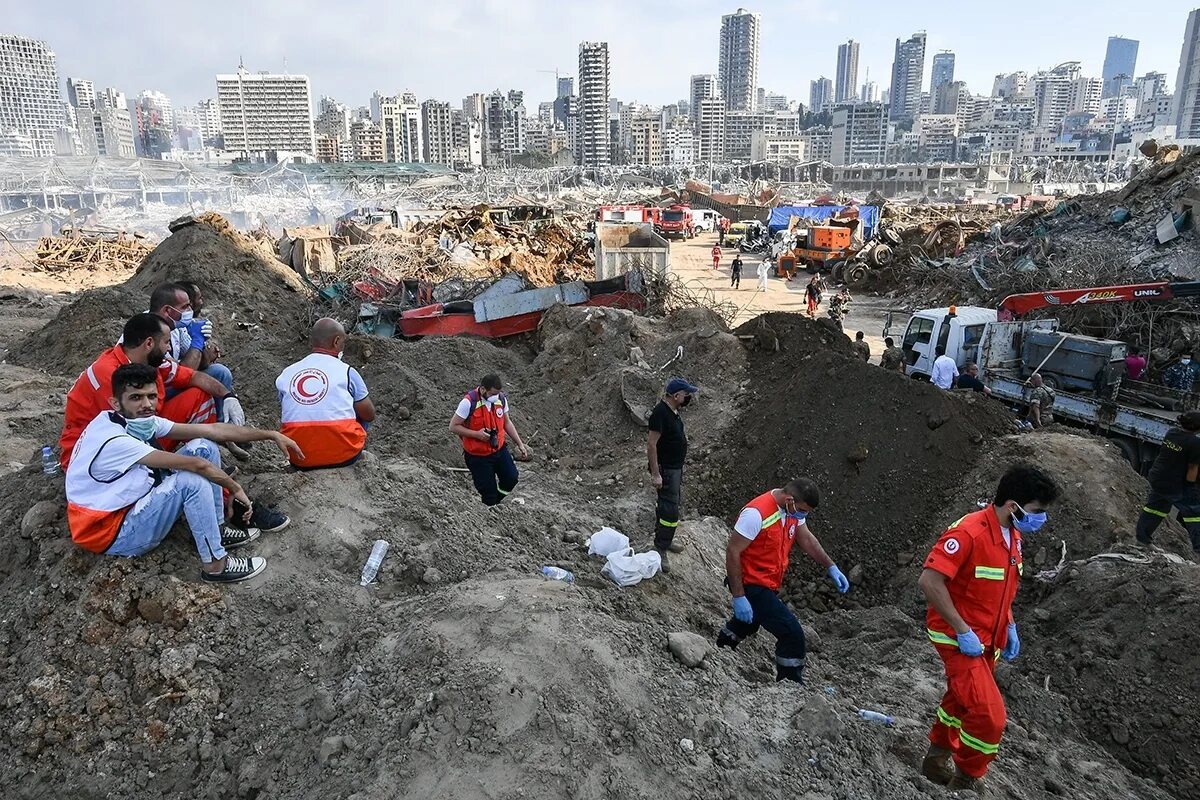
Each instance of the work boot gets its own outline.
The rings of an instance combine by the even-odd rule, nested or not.
[[[668,555],[668,551],[665,549],[656,549],[656,551],[660,556],[660,571],[664,574],[670,574],[670,561]]]
[[[966,774],[956,767],[955,773],[946,785],[948,789],[955,790],[969,790],[978,793],[983,793],[983,787],[982,779],[973,777]]]
[[[931,744],[923,760],[920,772],[930,780],[941,785],[946,785],[955,777],[955,770],[952,760],[950,750]]]
[[[673,553],[679,553],[683,552],[685,548],[685,544],[676,538],[668,545],[668,550]]]

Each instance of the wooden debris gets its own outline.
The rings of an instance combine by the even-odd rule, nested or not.
[[[59,236],[41,237],[34,252],[37,265],[50,271],[59,271],[75,269],[95,269],[103,267],[116,267],[122,269],[135,269],[152,249],[139,234],[128,234],[124,231],[64,228]]]

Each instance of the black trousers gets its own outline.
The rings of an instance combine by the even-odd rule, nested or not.
[[[464,461],[472,476],[474,485],[480,494],[484,504],[490,506],[496,505],[515,488],[520,474],[506,444],[496,452],[487,456],[478,456],[464,452]]]
[[[1194,487],[1189,487],[1178,490],[1161,491],[1151,487],[1149,495],[1138,519],[1136,529],[1137,540],[1144,544],[1149,544],[1156,529],[1169,514],[1172,507],[1179,509],[1179,518],[1190,538],[1193,550],[1200,552],[1200,492]]]
[[[654,546],[656,550],[664,551],[671,545],[680,520],[682,468],[659,468],[664,483],[657,492],[656,519]]]
[[[721,630],[717,638],[717,645],[735,648],[743,640],[757,633],[760,627],[769,631],[776,639],[775,657],[777,669],[777,681],[788,680],[802,683],[806,654],[805,638],[803,628],[786,604],[780,600],[777,593],[764,587],[750,584],[744,586],[745,595],[753,608],[753,622],[745,623],[732,616]]]

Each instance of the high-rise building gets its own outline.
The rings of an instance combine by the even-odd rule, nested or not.
[[[641,165],[664,165],[664,153],[662,143],[662,121],[659,115],[644,114],[636,117],[630,122],[632,144],[631,151],[631,163]]]
[[[55,154],[57,133],[64,127],[64,109],[58,79],[55,55],[44,42],[14,35],[0,35],[0,155],[47,157]]]
[[[1190,12],[1185,28],[1174,94],[1172,118],[1176,127],[1176,139],[1200,139],[1200,8]]]
[[[352,113],[349,107],[329,97],[322,97],[319,104],[319,113],[314,123],[318,160],[325,162],[353,160],[353,146],[350,129],[352,120]]]
[[[1080,97],[1078,82],[1081,77],[1079,62],[1065,62],[1048,71],[1037,72],[1031,79],[1035,109],[1035,125],[1041,129],[1051,129],[1059,127]]]
[[[695,141],[697,160],[701,162],[720,162],[725,160],[725,148],[726,132],[725,128],[726,104],[722,98],[705,98],[700,101],[696,116],[698,120],[697,133]]]
[[[869,103],[847,104],[835,106],[833,113],[832,136],[830,162],[837,166],[862,163],[875,164],[884,163],[886,157],[889,110],[884,104]]]
[[[836,81],[833,102],[838,103],[848,100],[853,100],[857,97],[856,93],[859,57],[859,44],[851,39],[846,43],[838,46]]]
[[[574,85],[574,77],[556,77],[556,98],[563,98],[572,96],[575,92]]]
[[[352,123],[351,128],[351,140],[353,157],[353,161],[372,162],[385,162],[384,140],[382,128],[369,120],[360,120]]]
[[[399,95],[388,97],[380,97],[378,104],[380,117],[380,127],[383,133],[384,159],[389,162],[410,163],[421,162],[424,157],[420,107],[413,92],[405,92]]]
[[[920,110],[923,80],[926,38],[925,32],[921,31],[904,41],[896,40],[890,92],[890,119],[911,122]],[[835,145],[837,137],[835,132]]]
[[[699,127],[698,110],[700,102],[705,99],[720,98],[720,85],[715,74],[698,74],[691,76],[690,82],[689,106],[694,129]]]
[[[173,148],[174,114],[171,99],[160,91],[144,90],[138,95],[131,110],[136,133],[136,143],[139,156],[157,159]]]
[[[722,16],[718,69],[720,93],[730,111],[746,111],[753,110],[758,79],[758,71],[761,19],[759,14],[739,8],[736,13]]]
[[[932,67],[930,93],[935,97],[939,88],[954,81],[955,65],[955,55],[952,51],[944,50],[934,55],[932,59]]]
[[[216,76],[220,124],[226,150],[252,157],[269,152],[285,151],[311,153],[315,150],[310,85],[306,75],[251,73],[240,66],[236,73]]]
[[[608,46],[606,42],[582,42],[579,47],[578,74],[579,107],[576,140],[576,159],[578,164],[584,166],[608,166],[611,161],[611,134],[609,121],[610,80]]]
[[[479,118],[464,110],[453,110],[451,115],[453,140],[452,161],[455,168],[482,167],[483,161],[482,124]]]
[[[833,106],[833,82],[829,79],[822,76],[810,82],[809,108],[812,113],[819,114],[826,112]]]
[[[483,123],[484,165],[489,167],[509,164],[511,157],[525,151],[526,115],[522,92],[511,90],[506,93],[496,90],[485,97]]]
[[[453,162],[452,156],[453,144],[453,130],[450,103],[433,100],[426,100],[421,105],[421,114],[424,137],[424,161],[452,166]]]
[[[67,78],[66,82],[67,90],[67,98],[70,105],[77,109],[84,108],[94,109],[96,105],[96,97],[93,81],[74,78]]]
[[[1148,112],[1157,99],[1168,94],[1167,87],[1167,76],[1160,72],[1149,72],[1134,81],[1133,90],[1133,95],[1137,100],[1137,108],[1136,113],[1140,115]]]
[[[996,75],[993,83],[992,96],[1001,98],[1024,97],[1031,95],[1028,74],[1022,70],[1017,72]]]
[[[1120,94],[1122,89],[1132,83],[1135,72],[1139,41],[1113,36],[1108,39],[1102,74],[1103,90],[1105,98]]]
[[[871,103],[875,103],[880,102],[880,91],[878,85],[875,81],[866,81],[862,86],[860,91],[859,98],[860,102]]]

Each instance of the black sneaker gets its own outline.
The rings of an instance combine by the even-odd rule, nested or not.
[[[248,526],[259,530],[264,533],[272,533],[284,530],[290,523],[290,518],[271,507],[264,505],[256,504],[253,509]]]
[[[231,477],[235,477],[239,473],[240,469],[236,464],[233,464],[227,467],[223,466],[222,469],[227,475]]]
[[[223,525],[221,532],[221,545],[226,550],[232,550],[250,543],[254,541],[260,537],[260,530],[255,527],[241,528],[231,525]]]
[[[258,575],[266,569],[266,559],[262,557],[253,557],[243,558],[235,556],[227,556],[224,568],[220,573],[209,573],[201,570],[201,581],[220,583],[229,583],[238,582],[250,579]]]

